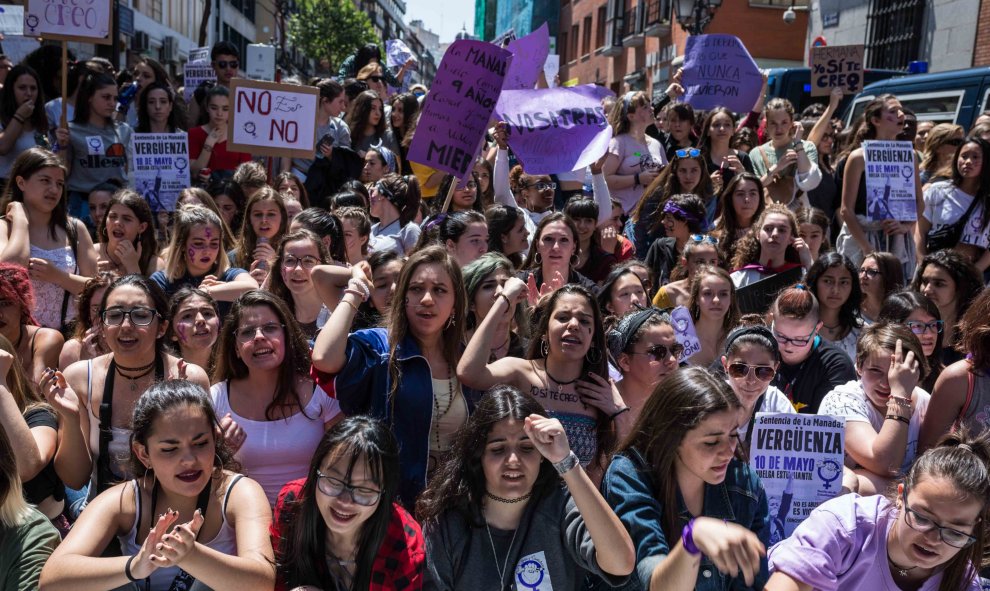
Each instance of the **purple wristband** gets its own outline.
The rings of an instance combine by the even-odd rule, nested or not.
[[[687,522],[687,523],[682,530],[682,535],[681,539],[682,545],[687,553],[693,556],[699,556],[701,552],[694,543],[693,536],[693,530],[694,518],[693,518]]]

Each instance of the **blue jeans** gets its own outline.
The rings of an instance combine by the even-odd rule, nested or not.
[[[73,521],[77,519],[88,503],[89,489],[90,485],[88,483],[78,490],[65,486],[66,515]]]

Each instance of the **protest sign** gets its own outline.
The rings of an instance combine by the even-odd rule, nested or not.
[[[198,47],[190,50],[188,63],[193,64],[209,64],[211,60],[210,58],[211,48],[207,46],[205,47]]]
[[[711,34],[688,37],[684,59],[682,79],[681,83],[685,90],[683,100],[699,110],[709,110],[722,106],[739,113],[747,113],[753,108],[759,96],[763,81],[761,72],[740,39],[732,35]]]
[[[780,291],[800,281],[803,276],[803,268],[798,265],[791,269],[775,274],[743,287],[738,288],[736,292],[736,299],[741,314],[747,314],[753,313],[760,314],[765,313]]]
[[[144,196],[153,212],[174,211],[180,192],[190,186],[190,176],[188,150],[188,134],[182,133],[133,133],[131,171],[133,171],[135,189]]]
[[[549,38],[548,27],[545,22],[542,26],[528,35],[510,42],[506,49],[513,54],[505,77],[502,90],[533,89],[549,53]]]
[[[319,92],[315,87],[273,83],[236,78],[231,81],[230,98],[230,123],[228,127],[228,150],[245,152],[255,155],[282,156],[305,158],[314,158],[314,151]]]
[[[557,54],[549,54],[544,64],[543,70],[548,86],[552,88],[556,86],[555,81],[556,78],[559,73],[560,63],[560,56]]]
[[[470,169],[497,102],[507,68],[510,53],[489,43],[472,40],[457,40],[448,48],[440,64],[430,91],[425,98],[422,113],[408,155],[408,159],[463,179]]]
[[[274,46],[266,44],[248,44],[246,51],[246,59],[245,72],[248,77],[259,80],[274,81],[275,77],[275,55],[276,49]]]
[[[863,142],[864,162],[864,170],[867,198],[867,218],[871,221],[890,219],[901,221],[917,221],[915,153],[911,141],[888,141],[868,140]]]
[[[189,63],[184,64],[184,96],[187,103],[191,100],[194,92],[203,81],[216,81],[216,72],[209,63],[203,64]]]
[[[864,45],[848,45],[846,46],[825,46],[813,47],[811,51],[811,96],[825,96],[829,94],[832,88],[838,87],[843,89],[843,94],[855,94],[862,90],[864,73],[863,69]]]
[[[418,71],[418,64],[413,53],[403,41],[398,39],[393,39],[386,42],[386,66],[390,68],[397,67],[402,67],[408,60],[413,59],[413,63],[407,69],[413,71]]]
[[[16,64],[21,62],[27,55],[41,46],[37,38],[14,35],[4,35],[2,42],[3,53],[9,57],[12,62]]]
[[[509,28],[509,29],[491,41],[491,43],[499,47],[504,47],[508,43],[516,39],[517,37],[515,33],[514,28]]]
[[[24,31],[24,10],[23,6],[15,5],[0,5],[0,33],[5,37],[9,35],[23,35]]]
[[[756,472],[762,482],[768,498],[770,527],[770,544],[778,542],[791,534],[794,530],[819,504],[836,496],[841,491],[844,456],[845,418],[814,414],[756,413],[752,433],[747,434],[750,440],[750,465]]]
[[[578,87],[528,90],[503,90],[495,110],[496,119],[507,122],[508,142],[518,160],[529,174],[552,174],[581,169],[601,158],[607,150],[612,131],[601,103],[603,97],[612,95],[611,91],[596,85],[583,85]]]
[[[113,21],[112,0],[89,0],[85,2],[66,2],[59,0],[28,0],[24,14],[24,34],[28,36],[67,41],[77,41],[108,45],[112,43],[110,25]]]
[[[695,326],[689,310],[683,306],[677,306],[670,313],[672,323],[675,333],[675,340],[685,348],[679,360],[686,360],[701,350],[701,344],[697,334]]]

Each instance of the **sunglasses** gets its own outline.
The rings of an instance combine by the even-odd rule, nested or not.
[[[379,75],[372,75],[367,78],[367,79],[372,81],[378,83],[382,82],[384,80],[383,76]]]
[[[729,376],[736,379],[743,379],[755,372],[756,378],[761,381],[768,381],[772,380],[776,372],[775,368],[771,366],[751,365],[739,362],[728,365],[727,372]]]
[[[699,149],[695,148],[687,148],[683,149],[675,150],[675,156],[678,158],[694,158],[699,157],[701,153]]]
[[[693,234],[688,238],[696,243],[705,243],[717,246],[718,244],[718,239],[712,236],[700,234]]]
[[[627,352],[627,354],[634,355],[645,355],[651,358],[652,361],[659,362],[665,361],[672,355],[675,360],[679,360],[685,348],[679,343],[675,343],[669,347],[662,345],[654,345],[650,347],[645,351],[641,352]]]
[[[526,185],[526,188],[534,188],[538,191],[543,191],[548,189],[555,190],[557,186],[557,183],[553,182],[548,183],[544,182],[539,182],[530,185]]]
[[[216,61],[217,66],[221,69],[229,69],[227,68],[235,69],[239,69],[239,62],[235,60],[233,61]]]
[[[876,277],[880,274],[880,269],[864,268],[859,269],[859,275],[862,276],[864,275],[869,278],[872,279]]]

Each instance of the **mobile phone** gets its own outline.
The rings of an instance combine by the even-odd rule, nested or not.
[[[331,148],[334,144],[334,138],[329,132],[321,137],[318,143],[318,148],[322,148],[324,145]]]

